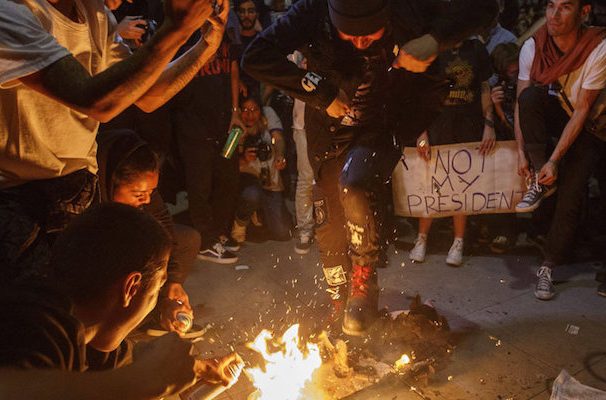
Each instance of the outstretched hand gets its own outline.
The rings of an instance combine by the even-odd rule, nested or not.
[[[214,0],[165,0],[164,5],[165,23],[168,23],[170,27],[174,30],[182,33],[188,37],[205,23],[209,18],[213,12],[213,8]]]
[[[393,68],[402,68],[412,72],[418,73],[425,72],[436,58],[438,54],[439,46],[437,41],[429,33],[405,43],[399,50],[398,54],[392,64]]]

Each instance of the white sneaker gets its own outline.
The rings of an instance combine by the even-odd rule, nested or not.
[[[415,241],[414,247],[410,250],[409,257],[411,261],[420,263],[424,262],[426,254],[427,242],[427,237],[419,235]]]
[[[297,240],[296,244],[295,245],[295,252],[300,255],[304,255],[309,253],[311,248],[312,240],[310,236],[305,235],[301,235]]]
[[[223,243],[217,242],[212,246],[199,252],[198,257],[200,259],[220,264],[230,264],[234,263],[238,261],[238,257],[234,254],[224,248]]]
[[[455,239],[449,251],[445,262],[449,265],[458,267],[463,264],[463,239]]]

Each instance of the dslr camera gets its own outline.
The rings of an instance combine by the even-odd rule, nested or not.
[[[253,136],[247,136],[244,142],[244,149],[254,148],[256,152],[257,159],[262,162],[266,161],[270,159],[272,154],[272,149],[271,145],[263,141],[259,135]]]

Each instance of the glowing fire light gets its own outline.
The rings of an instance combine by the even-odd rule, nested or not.
[[[407,354],[404,354],[395,362],[394,366],[396,370],[400,370],[402,369],[411,362],[410,358]]]
[[[272,334],[264,329],[248,347],[260,353],[266,361],[265,370],[261,368],[247,368],[246,372],[256,389],[255,400],[296,400],[303,399],[302,390],[306,384],[311,378],[314,371],[321,366],[321,359],[319,347],[314,344],[307,344],[303,352],[299,349],[298,324],[292,326],[286,331],[281,339],[274,339]],[[270,350],[271,342],[279,344],[279,350]]]

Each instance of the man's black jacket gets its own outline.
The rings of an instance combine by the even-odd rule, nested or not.
[[[254,78],[271,85],[306,103],[306,115],[305,120],[309,143],[310,161],[319,162],[328,155],[332,136],[340,127],[340,121],[329,117],[325,110],[336,97],[340,87],[351,97],[362,80],[363,69],[352,45],[340,39],[329,18],[327,0],[299,0],[287,14],[260,34],[251,44],[243,55],[242,68]],[[384,36],[376,45],[383,47],[387,55],[385,71],[389,66],[398,47],[413,39],[429,32],[438,42],[442,51],[487,27],[497,14],[493,2],[485,0],[454,0],[447,3],[441,0],[391,0],[390,5],[391,19]],[[396,89],[407,93],[385,93],[385,102],[394,97],[401,102],[413,104],[419,110],[427,103],[423,118],[415,120],[416,130],[426,128],[435,116],[437,102],[428,94],[436,85],[436,80],[431,78],[431,73],[415,74],[397,70],[396,75],[397,82],[390,86],[392,92]],[[298,49],[307,58],[307,70],[300,69],[288,60],[286,56]],[[309,71],[315,73],[321,80],[313,79],[311,90],[306,77]],[[417,98],[412,101],[405,98]]]

